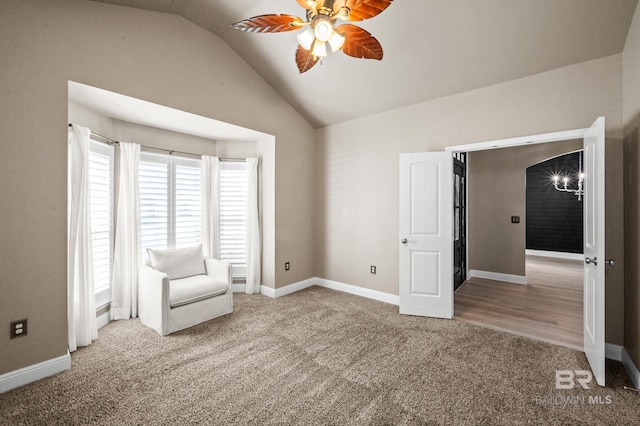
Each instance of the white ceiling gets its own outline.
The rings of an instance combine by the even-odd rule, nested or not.
[[[354,59],[340,52],[332,54],[305,74],[300,75],[295,63],[296,33],[255,34],[232,30],[230,23],[262,14],[283,13],[304,17],[304,10],[293,0],[98,0],[107,3],[177,14],[221,37],[273,87],[315,127],[322,127],[373,114],[536,74],[572,64],[620,53],[623,49],[627,34],[638,0],[395,0],[387,10],[372,19],[355,23],[375,35],[384,48],[383,61]]]

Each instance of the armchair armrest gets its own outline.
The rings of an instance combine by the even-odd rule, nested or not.
[[[162,335],[167,335],[166,330],[163,330],[163,324],[166,324],[169,310],[169,278],[166,274],[154,269],[149,266],[141,266],[139,272],[139,282],[138,295],[139,315],[142,321]]]
[[[229,280],[231,276],[231,265],[228,263],[217,259],[211,258],[205,258],[205,267],[207,275],[211,276],[211,277],[223,280],[230,284]]]
[[[207,275],[219,280],[226,282],[231,291],[232,285],[232,269],[230,264],[226,262],[213,258],[205,258],[205,267]]]

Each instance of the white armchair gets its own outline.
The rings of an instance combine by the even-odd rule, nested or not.
[[[185,249],[161,250],[148,249],[150,260],[147,265],[141,267],[139,277],[139,316],[142,323],[164,336],[229,313],[233,312],[233,304],[231,267],[228,263],[211,258],[203,258],[201,245]]]

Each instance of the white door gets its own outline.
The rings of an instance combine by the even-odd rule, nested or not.
[[[605,295],[604,291],[605,265],[605,137],[605,122],[604,117],[599,117],[584,136],[585,179],[584,188],[584,254],[585,258],[584,271],[584,350],[597,383],[603,387],[605,383],[605,314],[604,307]]]
[[[431,152],[423,153],[400,154],[399,273],[400,313],[403,314],[447,318],[453,318],[453,194],[453,158],[451,152]]]

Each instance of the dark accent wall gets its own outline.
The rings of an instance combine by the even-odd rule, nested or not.
[[[577,188],[577,176],[580,165],[580,151],[555,157],[527,168],[526,173],[526,249],[575,253],[583,253],[583,201],[578,201],[576,196],[571,193],[559,192],[552,186],[552,176],[556,174],[563,176],[568,176],[572,179],[568,187]]]

